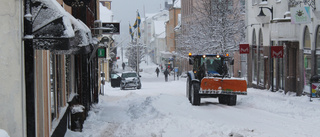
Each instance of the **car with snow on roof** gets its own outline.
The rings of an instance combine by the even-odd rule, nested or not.
[[[140,78],[141,76],[136,73],[137,72],[131,71],[129,72],[123,72],[121,75],[120,89],[123,90],[127,88],[141,89],[142,86]]]

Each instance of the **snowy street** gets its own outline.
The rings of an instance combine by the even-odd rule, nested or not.
[[[120,90],[120,88],[112,88],[108,82],[105,87],[105,95],[100,95],[100,102],[94,106],[84,124],[83,133],[68,131],[65,137],[197,137],[234,136],[238,137],[257,136],[303,137],[319,136],[320,124],[319,116],[320,112],[320,99],[313,99],[312,103],[307,96],[298,97],[293,94],[284,94],[279,92],[273,93],[271,91],[248,88],[248,95],[244,96],[238,95],[237,106],[230,106],[219,104],[217,98],[211,98],[201,99],[201,106],[192,106],[185,96],[186,81],[185,77],[175,81],[174,82],[172,74],[169,78],[169,82],[165,82],[163,74],[157,78],[154,71],[157,66],[144,66],[144,72],[141,73],[142,89],[138,90]]]

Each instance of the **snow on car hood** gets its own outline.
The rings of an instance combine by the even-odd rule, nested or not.
[[[135,77],[129,77],[124,79],[127,81],[133,81],[138,78]]]

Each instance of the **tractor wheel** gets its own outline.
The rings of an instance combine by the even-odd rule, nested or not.
[[[190,80],[191,82],[190,77],[187,78],[186,87],[186,96],[191,103],[191,98],[190,93],[191,85]]]
[[[220,104],[227,104],[227,96],[226,95],[222,95],[218,97],[218,100]]]
[[[237,95],[228,95],[227,98],[227,105],[231,106],[235,106],[236,105]]]
[[[199,83],[193,83],[191,87],[191,91],[190,89],[191,93],[190,91],[191,97],[191,104],[194,105],[200,105],[201,97],[200,99],[199,92],[200,88]]]

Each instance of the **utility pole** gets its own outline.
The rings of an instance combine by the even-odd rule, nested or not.
[[[140,39],[137,39],[137,44],[136,42],[137,46],[137,73],[139,76],[139,56],[140,52],[139,49],[140,51],[139,45],[140,47],[138,40]]]
[[[123,64],[123,44],[121,44],[121,60]]]
[[[106,70],[107,68],[106,75],[106,81],[109,82],[110,80],[109,76],[110,74],[109,73],[110,69],[109,65],[109,61],[110,55],[109,57],[110,44],[109,44],[105,42],[104,45],[107,46],[107,50],[106,52],[107,58],[106,56],[107,66]]]

